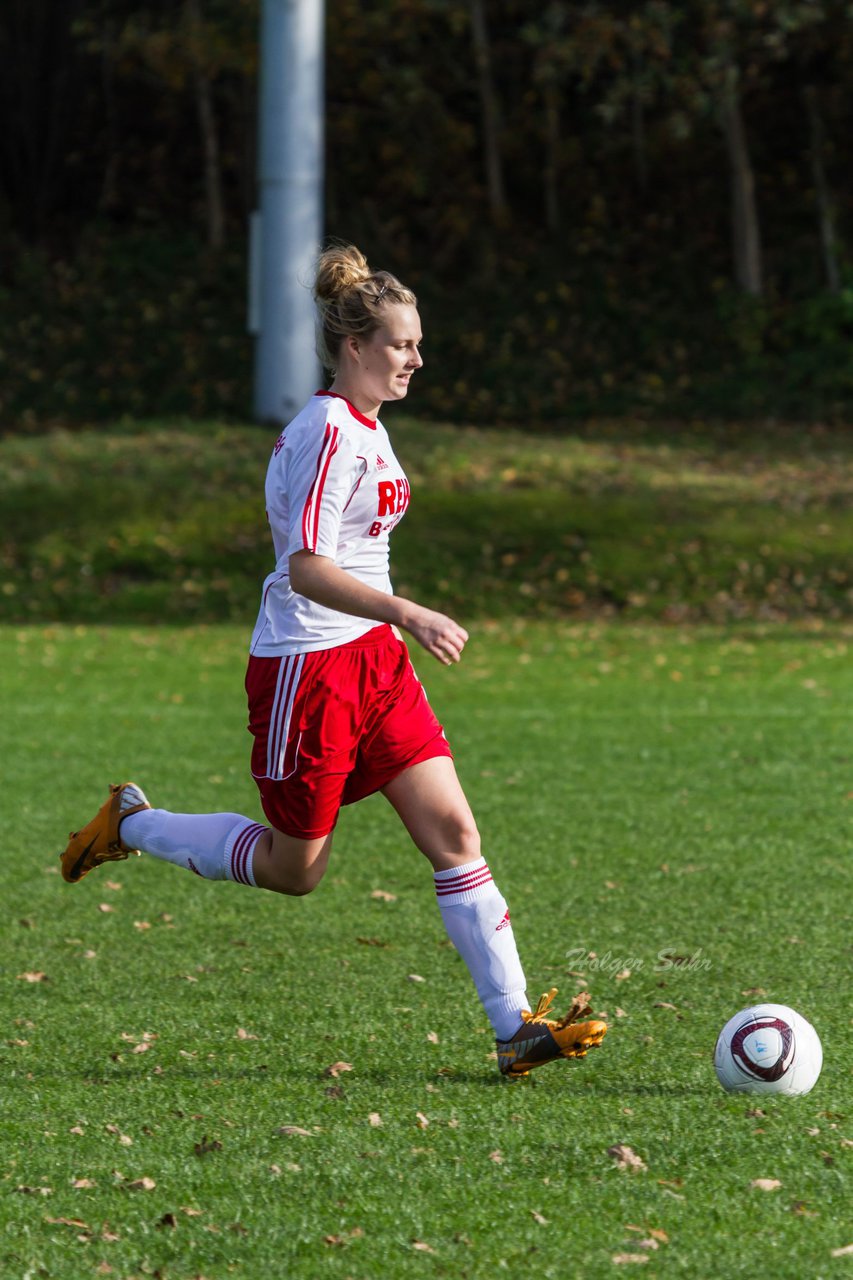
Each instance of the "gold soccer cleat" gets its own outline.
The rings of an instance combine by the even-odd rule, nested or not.
[[[560,1058],[582,1058],[591,1049],[599,1046],[607,1030],[607,1023],[596,1019],[580,1021],[592,1012],[587,992],[575,997],[567,1014],[559,1021],[546,1017],[557,991],[553,988],[540,998],[535,1010],[522,1012],[522,1025],[511,1040],[497,1042],[498,1063],[501,1073],[510,1077],[526,1076],[531,1069]]]
[[[107,861],[125,860],[130,854],[139,852],[128,848],[121,842],[119,835],[119,823],[123,818],[151,807],[140,787],[132,782],[121,784],[110,784],[110,796],[92,820],[81,830],[70,835],[67,849],[60,855],[62,875],[65,881],[75,883],[93,869]]]

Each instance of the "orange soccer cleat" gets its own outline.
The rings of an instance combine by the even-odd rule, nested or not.
[[[606,1023],[598,1019],[584,1020],[592,1011],[587,993],[577,996],[565,1017],[556,1020],[546,1017],[557,991],[554,987],[540,998],[535,1010],[522,1013],[523,1022],[517,1033],[508,1041],[497,1040],[498,1063],[501,1073],[510,1077],[526,1076],[531,1069],[560,1058],[582,1058],[591,1049],[599,1046],[607,1030]]]
[[[132,782],[121,784],[111,784],[109,797],[93,819],[81,830],[70,835],[67,849],[60,855],[62,875],[67,882],[77,882],[90,871],[105,862],[127,859],[130,854],[139,852],[123,845],[119,836],[119,823],[123,818],[151,807],[140,787]]]

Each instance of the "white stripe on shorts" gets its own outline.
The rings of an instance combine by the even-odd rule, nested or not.
[[[284,775],[284,768],[292,711],[304,661],[305,654],[282,656],[270,719],[267,756],[267,777],[280,781]]]

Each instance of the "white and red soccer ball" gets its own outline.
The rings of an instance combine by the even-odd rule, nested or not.
[[[807,1094],[817,1082],[822,1066],[822,1045],[815,1028],[796,1011],[784,1005],[767,1003],[749,1007],[736,1014],[725,1024],[717,1040],[714,1056],[715,1071],[722,1087],[729,1092],[795,1096]]]

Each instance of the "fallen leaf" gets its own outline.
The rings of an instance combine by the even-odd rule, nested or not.
[[[421,983],[425,982],[425,978],[417,974],[407,974],[407,980],[414,983]]]
[[[170,1212],[167,1212],[159,1219],[156,1225],[162,1228],[168,1228],[172,1229],[176,1228],[178,1224],[178,1220],[175,1214]]]
[[[497,1164],[501,1164],[505,1161],[502,1153],[498,1148],[490,1153],[488,1158],[493,1162]]]
[[[663,1229],[655,1228],[650,1228],[649,1233],[650,1237],[662,1243],[669,1243],[669,1236]]]
[[[533,1219],[540,1225],[544,1226],[548,1225],[548,1220],[539,1212],[535,1210],[531,1210],[530,1212]]]
[[[441,1043],[440,1042],[438,1034],[433,1031],[428,1032],[426,1037],[429,1042],[435,1044]]]
[[[619,1143],[608,1148],[607,1152],[616,1162],[619,1168],[632,1171],[642,1171],[647,1169],[647,1165],[629,1146]]]
[[[673,1011],[677,1011],[677,1006],[672,1003],[664,1001],[658,1001],[654,1003],[653,1007],[658,1008],[668,1009]]]
[[[615,980],[620,982],[629,979],[631,975],[632,970],[626,968],[618,972],[615,976]]]
[[[45,1186],[35,1187],[23,1184],[14,1188],[15,1193],[30,1195],[39,1195],[46,1196],[52,1194],[52,1188]]]
[[[121,883],[110,880],[105,881],[105,886],[108,890],[115,891],[120,891],[123,887]]]
[[[370,895],[372,899],[385,902],[391,902],[396,901],[396,895],[380,889],[376,889]]]
[[[44,1221],[50,1224],[67,1225],[80,1229],[89,1231],[90,1229],[87,1223],[80,1219],[61,1217],[57,1217],[45,1216]]]
[[[309,1131],[299,1126],[293,1125],[283,1125],[276,1132],[282,1136],[301,1136],[310,1137],[315,1136]]]
[[[189,1217],[194,1217],[203,1216],[203,1211],[189,1206],[180,1206],[180,1211]]]
[[[750,1186],[757,1189],[767,1192],[775,1191],[781,1187],[782,1183],[778,1179],[768,1178],[759,1178],[751,1181]]]
[[[236,1032],[236,1038],[242,1041],[247,1041],[251,1040],[254,1041],[258,1040],[258,1036],[247,1031],[243,1028],[238,1028]]]
[[[615,1265],[628,1264],[643,1264],[648,1263],[649,1259],[648,1255],[644,1254],[620,1253],[612,1256],[611,1260]]]
[[[84,1177],[73,1180],[71,1185],[75,1189],[90,1189],[95,1187],[96,1183],[88,1178]]]
[[[416,1114],[416,1124],[419,1129],[424,1130],[429,1127],[430,1121],[420,1110]]]
[[[200,1142],[194,1143],[193,1149],[196,1156],[202,1157],[212,1152],[222,1150],[222,1143],[217,1139],[209,1140],[205,1134]]]
[[[28,971],[17,975],[17,979],[32,983],[37,983],[49,981],[47,974],[41,971]]]
[[[651,1251],[657,1250],[660,1246],[658,1241],[652,1237],[648,1237],[638,1242],[638,1248],[645,1249]]]
[[[615,1016],[618,1018],[623,1018],[628,1016],[625,1010],[616,1005],[615,1010]]]
[[[100,903],[98,906],[98,910],[103,913],[114,913],[116,909],[112,905],[105,903]]]
[[[365,937],[359,936],[356,940],[359,944],[369,946],[380,948],[388,948],[390,944],[375,937]]]
[[[147,921],[141,920],[143,921],[134,921],[132,926],[136,929],[140,931],[146,931],[151,929],[151,924]]]
[[[370,1126],[375,1128],[382,1127],[383,1122],[380,1114],[375,1112],[368,1114],[368,1122]]]
[[[415,1239],[411,1243],[414,1250],[435,1255],[435,1249],[426,1242]]]
[[[325,1077],[337,1078],[342,1073],[353,1071],[353,1067],[350,1063],[342,1061],[338,1061],[324,1068],[322,1075]]]
[[[85,1136],[85,1129],[78,1125],[73,1127],[69,1129],[69,1133],[73,1134],[77,1136]]]
[[[766,990],[760,987],[752,987],[754,988],[742,989],[741,994],[745,996],[762,996],[767,994]]]
[[[143,1176],[125,1184],[129,1190],[133,1190],[150,1191],[156,1188],[156,1184],[155,1180],[147,1176]]]
[[[830,1251],[830,1255],[833,1257],[840,1257],[853,1255],[853,1243]]]

